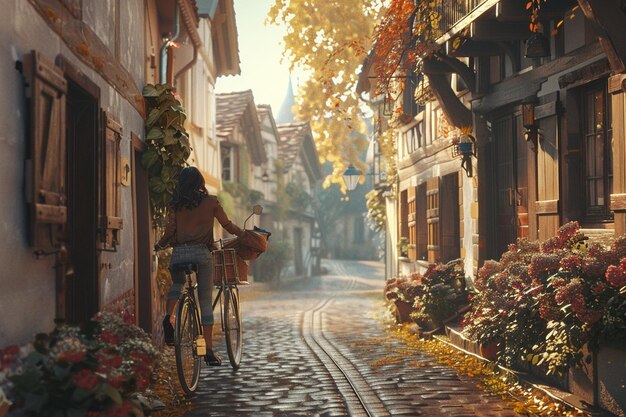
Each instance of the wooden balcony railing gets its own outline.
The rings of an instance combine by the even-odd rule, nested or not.
[[[435,0],[435,9],[440,15],[439,28],[442,32],[438,42],[444,42],[464,28],[468,24],[498,2],[498,0]]]

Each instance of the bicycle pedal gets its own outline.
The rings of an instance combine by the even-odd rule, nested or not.
[[[196,355],[198,356],[202,356],[206,355],[206,343],[204,337],[201,335],[196,338],[195,342],[196,350]]]

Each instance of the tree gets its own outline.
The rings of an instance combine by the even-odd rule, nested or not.
[[[295,112],[298,119],[310,121],[318,153],[322,162],[330,162],[334,168],[324,182],[325,188],[334,183],[339,185],[344,194],[346,190],[342,174],[351,163],[366,173],[366,165],[358,159],[367,145],[366,126],[362,119],[358,96],[355,89],[358,78],[358,70],[371,46],[375,23],[382,6],[382,0],[331,1],[325,0],[275,0],[267,19],[270,24],[285,24],[287,28],[283,56],[291,65],[292,69],[296,68],[309,76],[300,87],[297,95]]]

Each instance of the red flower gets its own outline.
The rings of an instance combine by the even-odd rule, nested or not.
[[[61,353],[61,354],[59,358],[60,360],[64,360],[71,364],[75,364],[80,362],[84,360],[86,356],[86,352],[84,351],[69,351]]]
[[[619,289],[626,286],[626,267],[623,258],[619,266],[609,266],[606,272],[605,276],[610,285],[614,287]]]
[[[86,390],[90,390],[94,388],[98,385],[100,381],[98,376],[91,371],[87,369],[83,369],[72,377],[72,382],[78,387],[82,388]]]
[[[97,357],[98,363],[102,366],[106,368],[110,368],[115,369],[121,366],[123,361],[121,356],[116,354],[112,355],[100,354]]]
[[[100,333],[99,338],[100,341],[114,345],[118,344],[120,341],[119,337],[107,331],[103,331],[105,332]]]

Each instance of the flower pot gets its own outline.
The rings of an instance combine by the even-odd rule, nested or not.
[[[8,412],[10,407],[10,403],[0,399],[0,417],[4,417],[6,416]]]
[[[497,359],[497,357],[499,350],[498,346],[496,342],[490,342],[492,343],[484,344],[480,344],[479,347],[480,355],[484,358],[492,361]]]
[[[410,313],[414,311],[413,304],[400,300],[395,300],[395,308],[396,306],[395,313],[396,321],[399,323],[409,322],[413,320],[410,318]]]

